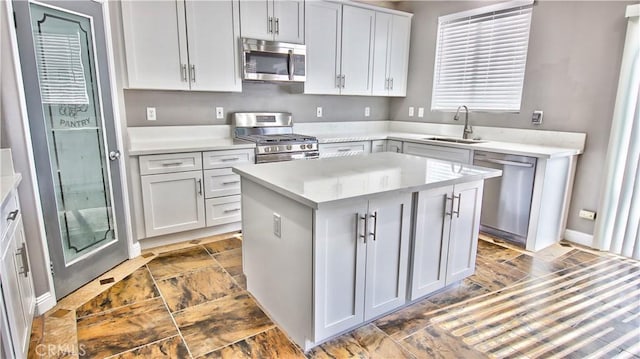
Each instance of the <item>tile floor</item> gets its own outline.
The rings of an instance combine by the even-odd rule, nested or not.
[[[476,273],[460,283],[317,347],[305,354],[310,358],[390,358],[583,357],[587,356],[640,358],[640,263],[561,244],[532,255],[488,237],[484,237],[479,243]],[[240,235],[231,234],[160,248],[124,263],[59,302],[55,308],[34,321],[29,357],[92,358],[305,358],[303,354],[257,305],[245,289],[246,285],[242,273]],[[100,284],[100,280],[111,279],[110,283]]]

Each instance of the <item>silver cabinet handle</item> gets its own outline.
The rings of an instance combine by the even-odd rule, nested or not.
[[[459,218],[460,216],[460,207],[461,197],[461,193],[459,193],[456,197],[455,193],[452,200],[452,214],[456,214],[456,218]],[[457,206],[457,210],[455,211],[453,211],[453,202],[456,198],[458,201]]]
[[[28,259],[26,249],[26,243],[23,242],[22,247],[17,250],[16,256],[21,256],[22,270],[18,272],[20,273],[18,274],[22,274],[26,277],[28,277],[28,274],[30,270],[28,262]]]
[[[188,77],[187,70],[187,65],[185,64],[181,64],[181,70],[182,80],[185,82],[189,81],[188,80],[187,75]]]
[[[273,33],[273,17],[269,17],[268,20],[268,33]]]
[[[342,87],[341,86],[341,75],[337,75],[336,78],[336,82],[335,86],[338,88]]]
[[[493,159],[485,159],[477,158],[476,160],[478,161],[482,161],[492,163],[505,165],[510,166],[514,166],[527,168],[531,168],[535,165],[531,163],[519,162],[512,161]]]
[[[449,197],[447,194],[445,197],[444,215],[447,216],[452,216],[453,208],[453,197]],[[447,202],[450,201],[451,201],[451,212],[447,211]]]
[[[169,166],[177,166],[182,165],[183,162],[166,162],[162,163],[162,166],[168,167]]]
[[[19,212],[19,209],[17,209],[15,210],[10,212],[7,217],[7,221],[14,221],[16,219]]]
[[[361,238],[363,239],[363,243],[366,244],[367,240],[366,237],[368,236],[362,232],[366,232],[367,228],[367,216],[362,216],[358,213],[355,213],[356,222],[356,239]],[[360,227],[361,229],[360,222],[363,221],[363,224],[364,230],[361,231]]]
[[[235,161],[240,160],[240,158],[238,157],[235,157],[231,158],[223,158],[220,160],[224,162]]]
[[[377,211],[374,212],[374,213],[369,216],[374,219],[373,230],[373,232],[370,232],[369,235],[371,235],[374,242],[375,240],[376,242],[377,232]]]
[[[385,89],[389,89],[390,85],[388,84],[390,84],[390,80],[388,77],[385,81]]]
[[[109,152],[109,159],[112,161],[118,160],[120,158],[121,154],[118,150],[114,150]]]
[[[341,87],[344,88],[345,88],[345,81],[346,83],[345,78],[347,77],[343,74],[341,77]]]
[[[393,90],[394,84],[394,79],[392,78],[390,78],[390,88],[388,89]]]
[[[340,148],[342,149],[338,149],[337,152],[347,152],[352,150],[349,148]]]
[[[195,182],[197,182],[197,191],[198,195],[202,195],[202,181],[203,180],[199,179]]]
[[[239,183],[241,182],[238,180],[234,181],[232,181],[222,182],[223,185],[227,185]]]
[[[193,63],[191,66],[191,81],[195,83],[196,81],[196,71],[195,66]]]
[[[228,213],[240,211],[242,209],[238,208],[234,208],[232,209],[228,209],[223,211],[224,213]]]
[[[293,80],[294,78],[295,65],[294,64],[293,50],[289,50],[288,61],[289,80]]]
[[[275,34],[278,35],[279,33],[279,18],[275,18]]]

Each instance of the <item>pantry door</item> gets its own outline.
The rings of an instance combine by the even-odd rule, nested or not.
[[[56,295],[61,298],[125,260],[128,256],[120,170],[109,74],[102,3],[94,1],[15,1],[14,6],[18,41],[37,176]]]

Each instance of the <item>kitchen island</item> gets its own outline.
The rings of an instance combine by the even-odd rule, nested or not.
[[[474,273],[483,185],[484,179],[502,175],[498,170],[402,154],[385,152],[369,155],[237,166],[232,170],[242,177],[243,266],[248,290],[275,321],[302,349],[307,350],[342,332],[350,330],[470,275]]]

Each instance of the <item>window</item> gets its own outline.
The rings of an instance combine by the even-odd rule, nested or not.
[[[533,1],[515,1],[439,17],[438,31],[431,110],[455,111],[458,106],[467,105],[470,110],[500,112],[519,112],[521,102]]]

